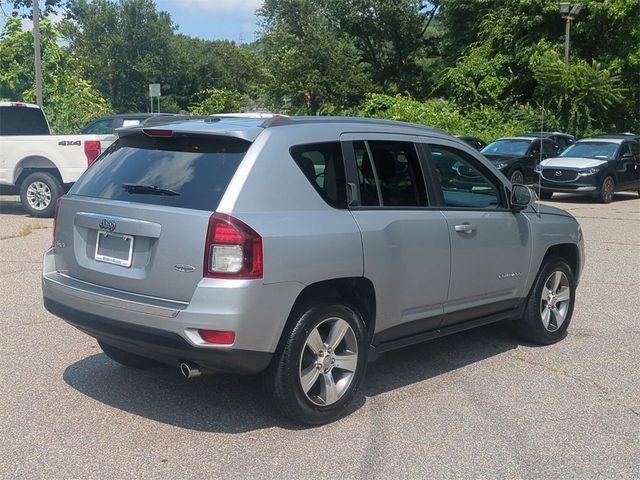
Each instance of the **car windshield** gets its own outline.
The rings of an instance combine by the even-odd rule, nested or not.
[[[566,149],[560,156],[565,157],[581,157],[601,159],[610,159],[614,157],[618,148],[618,144],[609,142],[590,142],[579,142]]]
[[[511,140],[498,140],[491,143],[481,150],[482,153],[512,155],[523,155],[526,153],[531,141],[529,140],[517,140],[513,139]]]

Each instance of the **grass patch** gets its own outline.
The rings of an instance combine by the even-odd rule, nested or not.
[[[0,240],[5,240],[15,238],[25,237],[34,232],[32,231],[43,229],[52,228],[47,225],[41,224],[31,224],[24,227],[16,234],[0,236]]]

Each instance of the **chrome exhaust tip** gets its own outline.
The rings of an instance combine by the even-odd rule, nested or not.
[[[203,372],[197,364],[184,362],[180,364],[180,370],[183,376],[188,379],[195,378],[201,376]]]

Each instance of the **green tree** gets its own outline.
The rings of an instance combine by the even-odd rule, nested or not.
[[[59,45],[60,35],[49,20],[43,19],[41,25],[41,41],[42,45],[44,110],[54,133],[75,133],[86,123],[97,116],[104,115],[110,112],[111,108],[107,100],[95,89],[90,81],[83,78],[82,73],[75,59],[69,56],[68,52]],[[9,17],[0,38],[0,98],[35,102],[34,75],[34,59],[33,36],[31,32],[22,30],[22,21],[17,17]]]
[[[277,109],[283,108],[283,98],[291,98],[290,112],[305,112],[304,92],[309,91],[313,94],[312,113],[332,113],[342,108],[357,105],[372,85],[368,70],[352,41],[345,35],[335,31],[327,18],[325,9],[316,2],[304,0],[267,0],[260,12],[263,22],[259,49],[270,72],[266,82],[266,102]]]
[[[61,27],[70,45],[70,52],[80,59],[84,73],[111,102],[117,112],[146,111],[148,103],[148,83],[163,83],[174,66],[172,59],[168,58],[174,26],[168,13],[158,12],[152,0],[122,0],[117,3],[106,0],[72,0],[69,5],[69,15],[73,18]]]
[[[196,96],[197,101],[190,107],[190,111],[195,115],[209,115],[219,113],[243,112],[247,102],[240,92],[223,89],[212,88],[199,93]]]

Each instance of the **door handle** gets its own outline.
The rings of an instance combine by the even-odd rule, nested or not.
[[[455,225],[454,230],[457,232],[461,232],[469,234],[473,232],[478,228],[474,225],[470,224],[462,224],[460,225]]]

